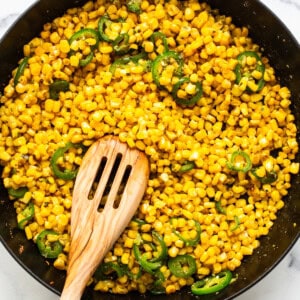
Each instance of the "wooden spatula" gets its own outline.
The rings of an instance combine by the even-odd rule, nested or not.
[[[71,241],[66,282],[60,299],[65,300],[79,300],[81,297],[88,282],[99,264],[127,226],[136,211],[145,191],[149,174],[149,164],[147,158],[144,153],[134,149],[130,149],[126,144],[119,142],[115,137],[109,137],[104,139],[100,139],[91,146],[84,157],[78,173],[74,187],[71,214]]]

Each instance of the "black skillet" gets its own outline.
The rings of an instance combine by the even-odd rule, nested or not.
[[[293,103],[292,108],[297,120],[297,125],[299,129],[300,115],[300,46],[281,22],[263,5],[259,1],[251,0],[208,0],[207,2],[224,14],[232,16],[235,24],[247,26],[254,41],[262,47],[264,53],[270,60],[282,85],[288,86],[292,92]],[[285,198],[286,206],[278,213],[278,218],[269,235],[261,239],[261,245],[252,256],[246,258],[241,267],[237,270],[238,280],[219,294],[200,298],[204,300],[232,299],[253,285],[274,268],[296,241],[300,232],[300,175],[293,178],[289,196]],[[86,0],[41,0],[33,6],[19,19],[1,41],[0,46],[0,92],[9,80],[11,72],[15,67],[22,56],[22,46],[41,31],[43,24],[62,14],[67,8],[82,5]],[[31,242],[27,241],[23,233],[16,228],[16,215],[12,204],[7,198],[7,193],[0,182],[0,225],[1,241],[14,258],[34,277],[55,293],[59,294],[64,284],[65,274],[52,267],[40,256],[35,245]],[[104,300],[154,299],[161,300],[198,299],[187,290],[168,296],[163,295],[155,296],[148,294],[142,297],[135,293],[123,296],[94,293],[91,289],[87,289],[83,298],[90,300]]]

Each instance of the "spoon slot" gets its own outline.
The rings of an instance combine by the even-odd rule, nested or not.
[[[95,192],[100,181],[104,170],[107,162],[107,156],[106,158],[105,156],[101,158],[101,162],[100,163],[94,180],[89,191],[88,198],[90,200],[92,200],[94,198]]]
[[[125,171],[123,175],[122,180],[117,193],[117,196],[114,202],[113,208],[117,209],[119,206],[124,191],[130,175],[132,168],[132,166],[131,165],[127,165]]]
[[[106,185],[103,196],[108,196],[111,190],[113,184],[119,167],[122,159],[122,154],[120,153],[118,153],[115,158],[115,160],[112,168],[107,182]]]
[[[98,209],[97,207],[98,212],[102,212],[108,200],[113,201],[112,207],[117,209],[121,200],[121,193],[124,189],[130,173],[131,166],[126,166],[124,171],[124,164],[122,165],[122,161],[123,157],[122,153],[118,153],[112,157],[102,157],[98,170],[89,193],[88,199],[93,200],[96,195],[99,202]],[[106,176],[106,178],[102,178],[103,173],[105,173],[107,168],[109,171],[109,176]],[[122,176],[122,180],[120,182],[120,176]],[[108,160],[112,160],[108,164]],[[108,169],[111,168],[111,170]]]

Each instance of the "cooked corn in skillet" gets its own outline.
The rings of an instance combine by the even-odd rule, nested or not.
[[[233,279],[231,274],[242,262],[243,257],[250,255],[259,245],[259,237],[267,235],[276,218],[276,212],[284,206],[283,198],[289,191],[291,175],[299,172],[299,164],[293,161],[298,150],[294,117],[290,110],[290,91],[278,83],[273,69],[259,47],[249,38],[247,28],[239,28],[232,24],[230,17],[220,15],[206,4],[193,1],[171,1],[165,2],[107,2],[103,1],[89,2],[81,8],[69,9],[65,15],[45,25],[40,35],[24,46],[24,57],[14,71],[1,99],[1,114],[0,159],[4,169],[2,174],[5,186],[16,208],[18,227],[35,243],[43,256],[51,260],[56,268],[65,270],[68,262],[70,212],[74,179],[86,149],[100,137],[110,134],[148,154],[151,166],[151,175],[144,198],[133,220],[95,273],[93,284],[96,290],[123,293],[133,290],[156,293],[171,293],[197,282],[194,288],[195,293],[217,291],[200,285],[210,281],[220,281],[222,289]]]

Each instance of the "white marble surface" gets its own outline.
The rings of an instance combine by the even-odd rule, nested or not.
[[[279,300],[285,299],[292,300],[300,300],[299,284],[300,282],[300,240],[297,242],[285,258],[275,269],[262,280],[252,288],[240,296],[235,300]],[[6,251],[0,242],[0,300],[57,300],[60,298],[48,290],[24,271]],[[300,43],[300,0],[262,0],[287,26]],[[1,38],[7,29],[23,11],[37,0],[15,0],[7,2],[2,0],[0,2],[0,36]]]

